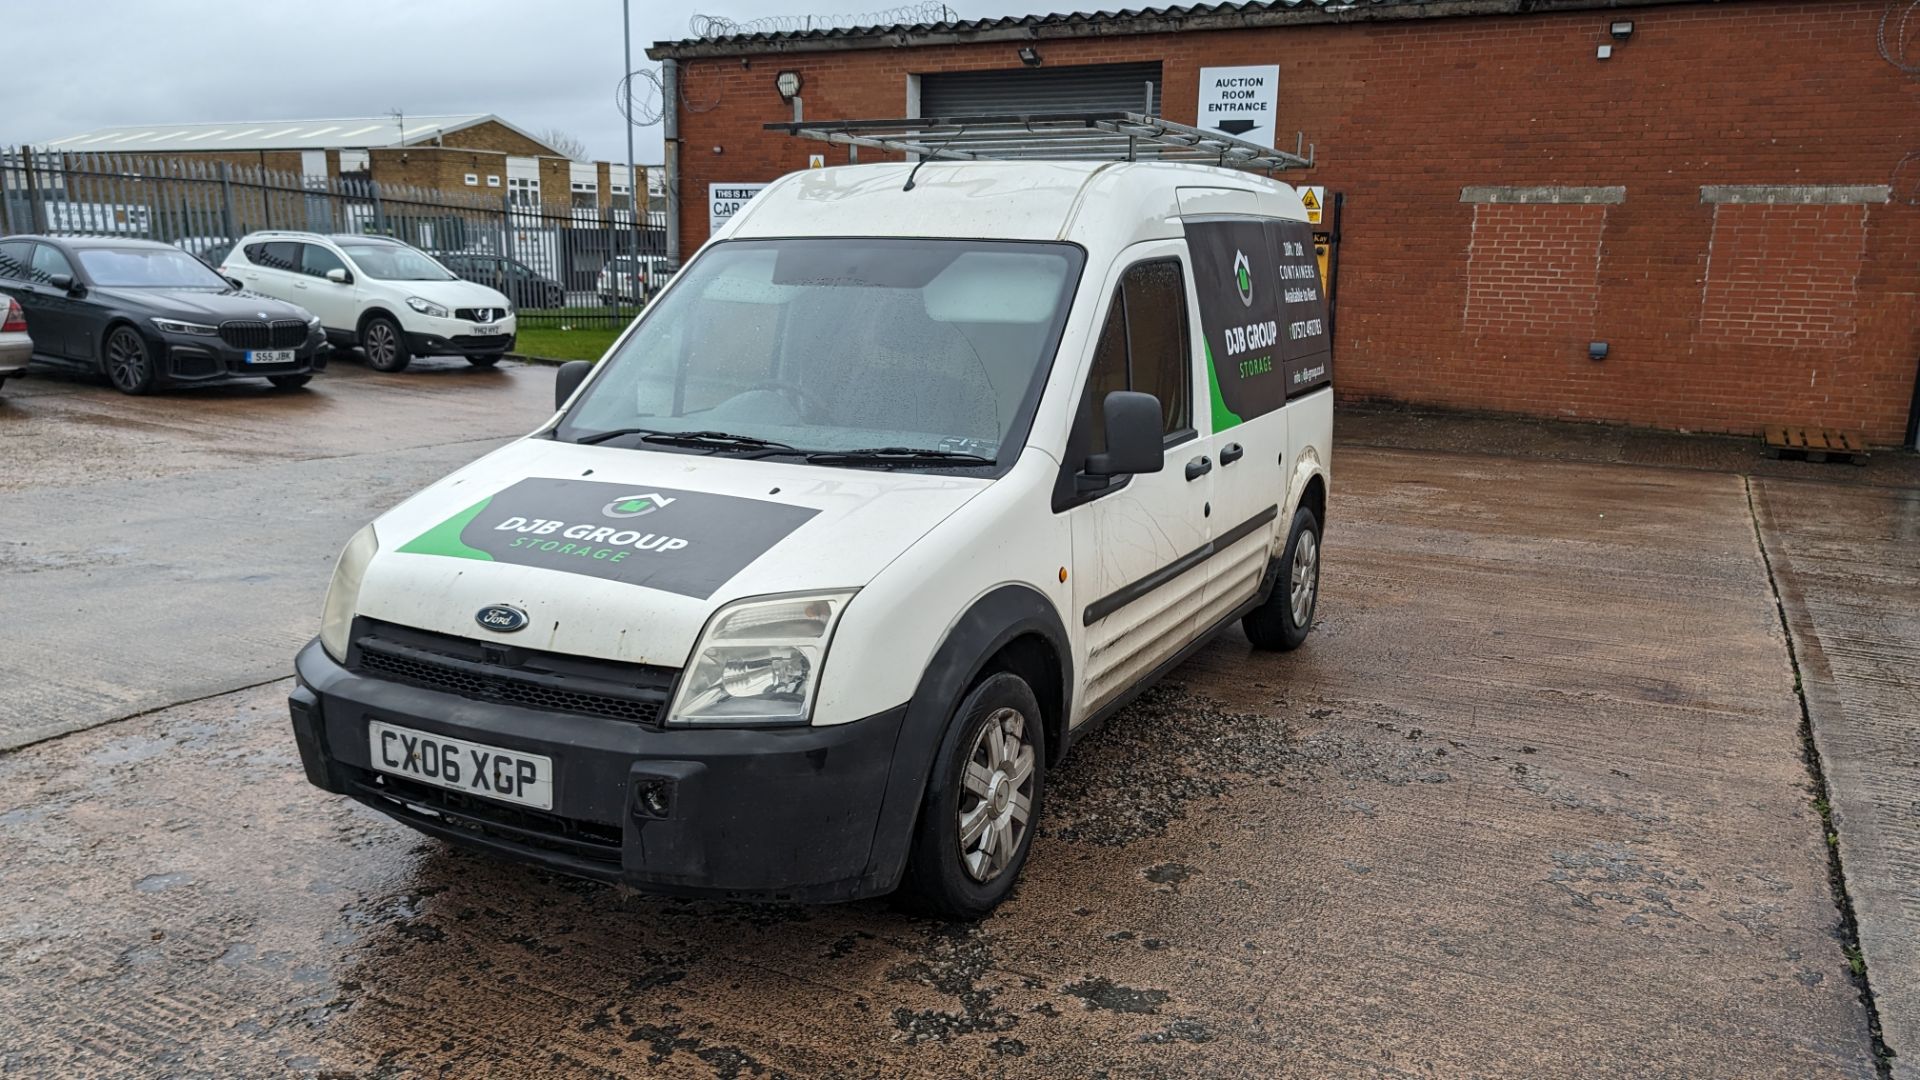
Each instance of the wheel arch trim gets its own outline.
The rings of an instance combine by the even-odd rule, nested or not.
[[[1002,584],[980,595],[952,624],[930,658],[911,698],[895,744],[893,766],[876,827],[867,876],[884,880],[889,888],[898,882],[904,867],[935,756],[951,720],[954,708],[978,678],[989,660],[1015,640],[1032,634],[1047,642],[1060,666],[1060,700],[1055,704],[1063,727],[1071,714],[1073,653],[1065,625],[1050,599],[1027,584]],[[1049,739],[1048,760],[1056,759],[1060,749]],[[1037,698],[1046,689],[1033,688]]]

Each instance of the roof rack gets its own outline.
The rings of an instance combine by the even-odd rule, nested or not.
[[[1313,167],[1314,155],[1310,144],[1291,153],[1146,114],[1125,111],[971,115],[927,118],[795,121],[763,125],[766,130],[855,148],[862,147],[945,160],[1147,160],[1188,162],[1276,172],[1284,169]]]

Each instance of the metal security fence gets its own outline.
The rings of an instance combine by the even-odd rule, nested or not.
[[[636,226],[624,207],[600,206],[590,194],[577,207],[535,202],[535,193],[472,194],[376,181],[367,175],[308,176],[225,160],[0,148],[0,235],[19,233],[122,236],[172,243],[218,266],[241,236],[268,229],[392,236],[433,254],[459,276],[497,288],[520,309],[522,326],[623,326],[668,272],[663,224],[644,219]]]

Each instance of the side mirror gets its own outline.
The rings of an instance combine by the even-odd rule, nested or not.
[[[1102,401],[1107,452],[1088,457],[1083,470],[1090,475],[1103,477],[1130,474],[1159,472],[1164,466],[1163,422],[1161,405],[1155,395],[1130,391],[1113,391]]]
[[[236,277],[227,276],[225,279],[232,288],[243,292],[246,288],[245,283]]]
[[[326,273],[326,279],[335,284],[344,284],[348,283],[352,280],[350,275],[345,269],[336,267],[328,270]]]
[[[75,280],[71,274],[63,273],[58,273],[48,276],[48,285],[64,292],[73,292],[75,288]]]
[[[573,361],[561,365],[556,371],[555,398],[555,409],[562,407],[594,368],[593,363],[586,361]]]

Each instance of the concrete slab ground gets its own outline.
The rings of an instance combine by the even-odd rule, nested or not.
[[[651,900],[464,855],[303,783],[280,706],[284,683],[186,704],[0,757],[0,1070],[12,1075],[501,1075],[1141,1077],[1874,1077],[1867,1012],[1847,971],[1787,649],[1742,478],[1735,474],[1344,447],[1337,458],[1320,626],[1305,649],[1282,657],[1252,653],[1237,630],[1222,637],[1084,745],[1056,776],[1031,865],[1012,901],[978,926],[908,919],[879,901],[822,909],[756,908]]]
[[[13,632],[0,635],[0,750],[197,697],[276,679],[289,672],[291,652],[311,637],[334,558],[355,529],[417,489],[544,420],[551,410],[552,372],[540,369],[482,371],[460,361],[434,360],[394,376],[339,360],[305,392],[279,393],[262,382],[133,399],[80,379],[37,376],[8,382],[0,407],[0,605]]]
[[[1848,893],[1858,922],[1859,943],[1897,1078],[1920,1078],[1920,488],[1837,487],[1829,484],[1761,478],[1753,482],[1755,507],[1804,682],[1806,704],[1824,773]]]

